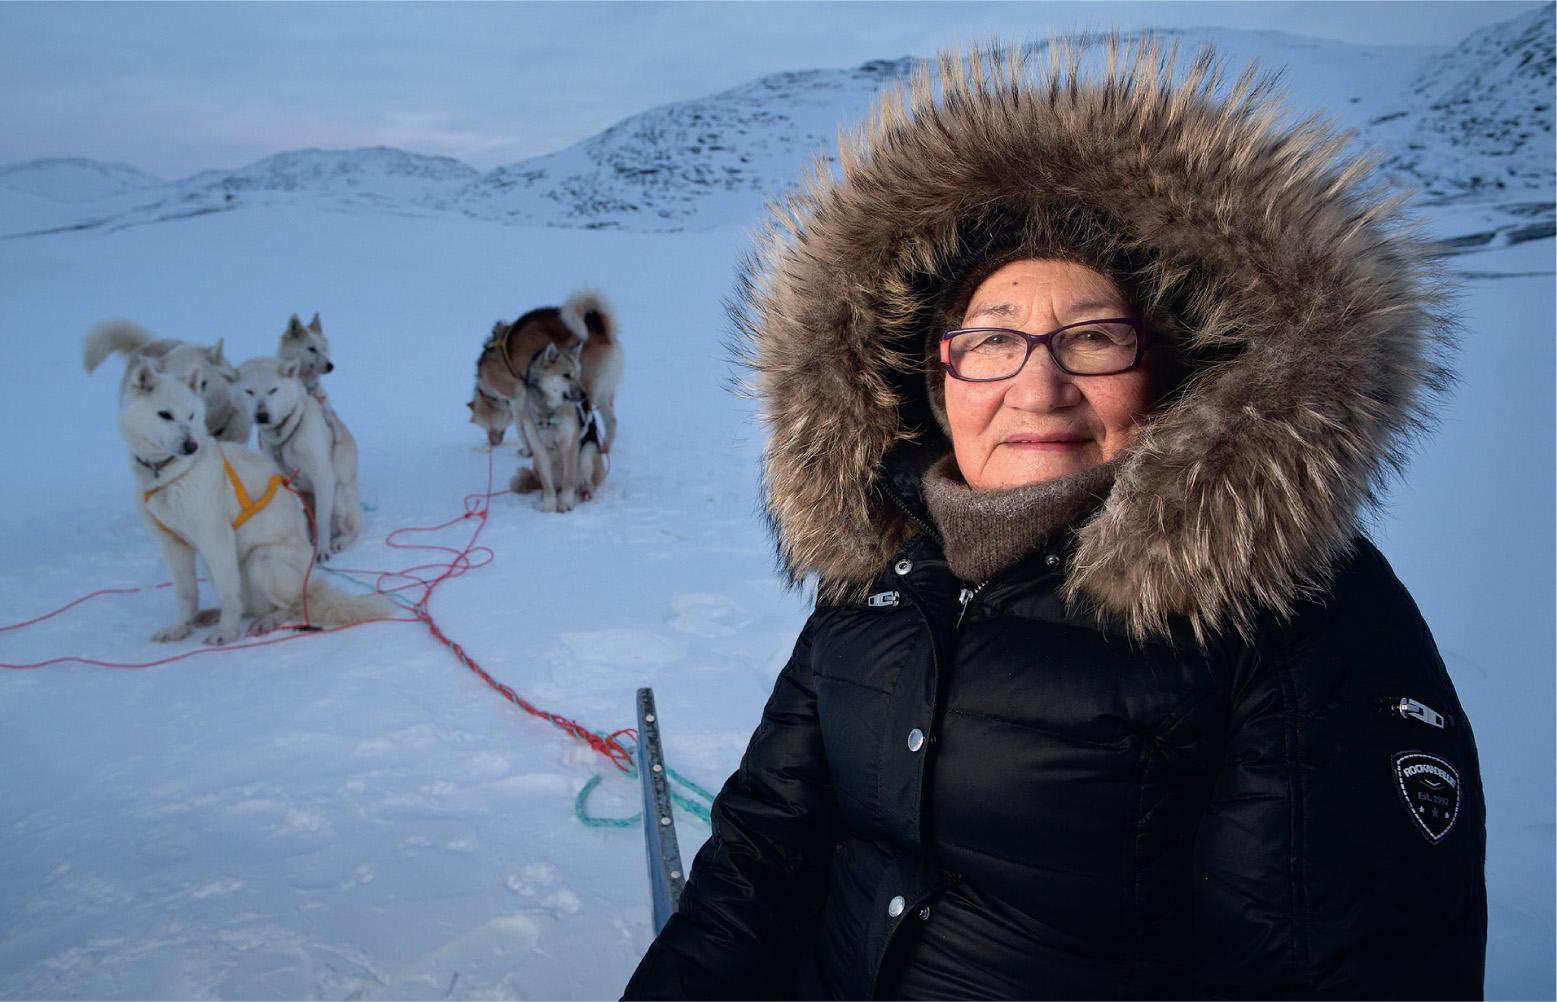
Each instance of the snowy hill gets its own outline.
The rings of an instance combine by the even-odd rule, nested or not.
[[[873,62],[849,71],[807,71],[775,74],[703,100],[679,103],[632,116],[588,141],[560,152],[496,170],[465,187],[451,204],[474,216],[512,222],[654,230],[699,228],[751,217],[763,199],[793,179],[801,163],[816,150],[833,143],[839,126],[862,115],[881,85],[906,79],[914,61]]]
[[[644,111],[569,149],[481,173],[458,161],[388,149],[286,152],[233,172],[209,171],[166,185],[101,164],[104,180],[93,187],[80,178],[95,166],[86,161],[42,161],[0,168],[0,234],[16,235],[156,223],[297,200],[345,211],[446,212],[511,224],[664,232],[753,222],[764,199],[780,190],[816,152],[834,145],[838,128],[857,121],[882,85],[904,81],[915,60],[874,61],[852,70],[815,70],[775,74],[716,95]],[[1383,169],[1432,198],[1472,198],[1485,212],[1452,218],[1458,231],[1441,233],[1467,252],[1505,241],[1553,235],[1553,8],[1547,5],[1517,20],[1478,32],[1452,51],[1336,43],[1274,33],[1186,31],[1166,33],[1186,49],[1215,40],[1235,66],[1250,56],[1283,72],[1298,107],[1328,109],[1364,143],[1385,150]],[[5,188],[69,201],[56,207],[6,213]]]
[[[1396,108],[1370,119],[1363,131],[1367,140],[1388,153],[1381,169],[1409,183],[1419,185],[1428,203],[1459,206],[1442,217],[1455,223],[1440,231],[1457,251],[1464,252],[1552,237],[1557,233],[1553,202],[1557,173],[1554,128],[1554,40],[1557,36],[1553,6],[1545,6],[1522,18],[1475,33],[1453,51],[1431,59],[1411,83],[1409,95]]]
[[[1446,197],[1469,194],[1503,194],[1550,199],[1554,182],[1554,72],[1557,31],[1553,6],[1545,6],[1520,19],[1476,32],[1452,52],[1432,59],[1411,85],[1412,104],[1370,122],[1377,140],[1398,151],[1385,162],[1385,167],[1409,172],[1422,182],[1428,194]]]
[[[162,179],[129,165],[74,158],[48,158],[23,163],[0,166],[0,188],[21,192],[61,202],[79,202],[100,199],[133,191],[158,187],[166,183]]]

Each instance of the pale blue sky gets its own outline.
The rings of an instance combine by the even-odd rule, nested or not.
[[[213,168],[235,168],[277,152],[296,148],[382,145],[455,157],[483,170],[562,148],[658,104],[708,95],[778,70],[853,66],[874,58],[923,55],[973,39],[1032,37],[1074,28],[1205,27],[1273,29],[1370,44],[1451,46],[1476,29],[1518,16],[1540,5],[1529,0],[1403,0],[1324,2],[1120,2],[895,2],[653,2],[28,2],[0,1],[0,164],[67,155],[127,163],[170,179]]]

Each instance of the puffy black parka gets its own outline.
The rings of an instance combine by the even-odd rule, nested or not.
[[[1484,814],[1474,742],[1439,656],[1413,602],[1374,547],[1360,539],[1325,600],[1305,603],[1287,622],[1263,624],[1257,644],[1230,639],[1205,648],[1187,633],[1142,644],[1079,615],[1059,596],[1066,543],[1039,549],[976,591],[950,573],[936,539],[925,532],[901,550],[861,602],[820,606],[809,620],[742,762],[715,804],[713,837],[696,858],[683,906],[648,953],[626,993],[633,998],[1479,998],[1485,935]]]
[[[1311,119],[1294,123],[1258,73],[1230,80],[1211,53],[1186,61],[1151,41],[1110,40],[1095,49],[1078,44],[948,56],[894,97],[773,210],[768,231],[745,266],[734,316],[766,430],[764,505],[789,577],[819,598],[742,762],[713,807],[713,836],[695,860],[682,902],[627,986],[629,997],[1480,997],[1485,945],[1484,812],[1473,738],[1423,618],[1360,526],[1406,461],[1448,381],[1454,330],[1435,253],[1342,138]],[[951,450],[936,340],[962,317],[952,295],[991,261],[1012,253],[1100,262],[1145,320],[1156,401],[1108,467],[1088,506],[975,582],[957,577],[966,549],[936,518],[923,471]]]

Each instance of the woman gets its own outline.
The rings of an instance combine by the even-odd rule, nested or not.
[[[1035,75],[1015,52],[942,60],[938,87],[921,78],[904,105],[889,99],[834,173],[821,167],[749,265],[743,322],[769,433],[766,506],[790,575],[815,582],[819,597],[738,771],[724,787],[681,903],[626,988],[628,997],[1480,997],[1485,940],[1484,815],[1474,743],[1441,660],[1414,603],[1357,525],[1448,376],[1435,360],[1449,337],[1428,259],[1330,135],[1311,125],[1284,128],[1266,87],[1243,80],[1227,95],[1209,58],[1177,71],[1170,56],[1113,42],[1106,74],[1089,78],[1072,50]]]

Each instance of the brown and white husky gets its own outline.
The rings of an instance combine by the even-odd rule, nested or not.
[[[502,444],[508,425],[519,426],[525,393],[524,378],[529,364],[548,343],[564,349],[582,344],[579,360],[582,385],[603,426],[600,436],[600,452],[609,453],[614,445],[617,425],[614,402],[625,363],[613,311],[598,293],[586,290],[576,293],[561,306],[533,309],[512,323],[496,323],[478,358],[474,391],[468,405],[472,423],[486,430],[490,446]],[[530,454],[521,434],[520,454]]]

